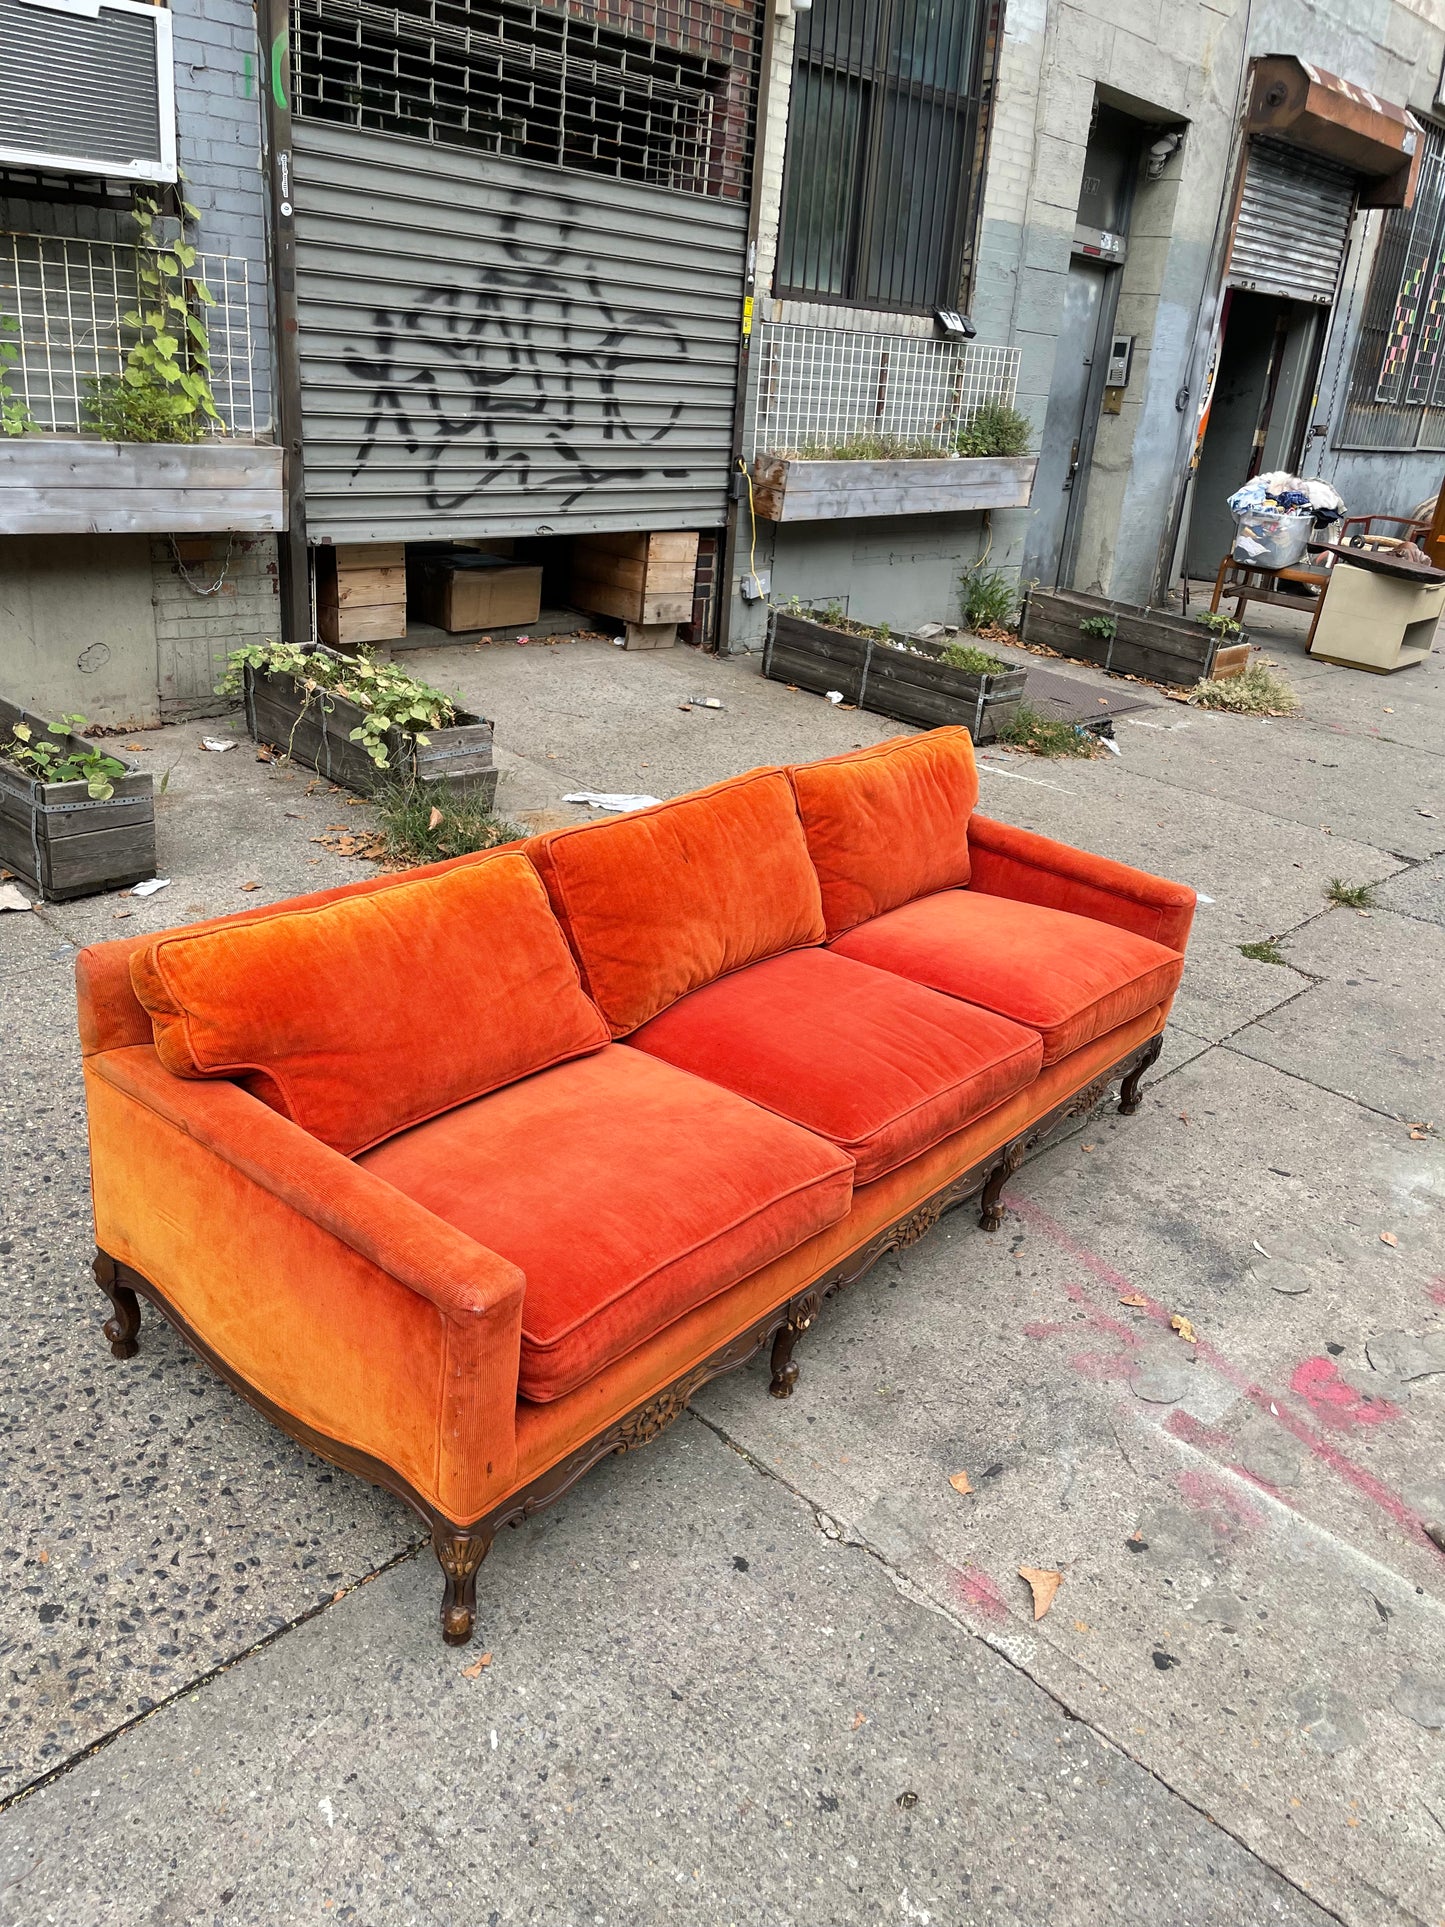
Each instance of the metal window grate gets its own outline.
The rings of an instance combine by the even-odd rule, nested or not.
[[[748,12],[707,0],[655,7],[645,0],[610,7],[607,24],[588,18],[580,7],[566,12],[500,0],[415,0],[391,7],[368,0],[298,0],[294,25],[295,110],[298,116],[725,198],[741,198],[746,186],[754,76],[754,34]]]
[[[959,431],[985,403],[1014,404],[1020,355],[1019,349],[932,338],[832,329],[784,323],[765,323],[757,329],[751,454],[820,454],[860,442],[950,453]]]
[[[0,340],[15,351],[0,372],[12,395],[24,404],[38,429],[64,433],[84,430],[83,411],[95,378],[120,375],[137,334],[122,319],[138,305],[138,256],[135,248],[85,240],[10,232],[0,235]],[[212,388],[226,432],[253,438],[270,430],[257,391],[248,264],[237,256],[201,255],[194,271],[213,295],[216,306],[201,310],[209,336]]]
[[[1348,403],[1337,446],[1398,451],[1445,449],[1445,134],[1426,127],[1424,153],[1414,201],[1410,209],[1393,209],[1385,218],[1371,271],[1351,373]]]

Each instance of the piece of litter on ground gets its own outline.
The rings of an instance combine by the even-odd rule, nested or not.
[[[681,711],[691,713],[693,705],[688,702],[678,703],[677,707]]]
[[[1250,1276],[1257,1282],[1282,1295],[1302,1295],[1311,1291],[1313,1280],[1310,1272],[1304,1264],[1295,1261],[1267,1256],[1261,1262],[1250,1266]]]
[[[658,797],[646,794],[614,793],[604,793],[586,790],[564,794],[563,801],[617,813],[623,813],[656,805],[662,800]]]
[[[149,897],[170,886],[171,879],[152,878],[134,886],[129,893],[132,897],[141,898]]]
[[[1212,905],[1217,901],[1210,896],[1202,892],[1196,892],[1196,900],[1198,904],[1207,905]]]
[[[621,637],[616,637],[611,639],[613,646],[621,648],[625,647],[625,638]]]
[[[1028,1584],[1033,1595],[1034,1619],[1039,1620],[1047,1613],[1062,1583],[1062,1573],[1048,1569],[1039,1569],[1021,1565],[1018,1569],[1020,1575]]]
[[[1262,1256],[1268,1258],[1272,1256],[1257,1240],[1252,1240],[1252,1248]]]
[[[962,1470],[949,1476],[949,1484],[961,1495],[966,1495],[973,1492],[967,1473]]]
[[[0,886],[0,911],[29,911],[32,907],[31,901],[13,884],[7,883]]]
[[[690,696],[687,700],[691,706],[722,710],[726,707],[719,699],[707,696]]]
[[[1110,738],[1100,736],[1096,738],[1103,747],[1117,757],[1123,756],[1121,749],[1116,741]]]
[[[201,746],[203,750],[218,753],[222,753],[236,747],[236,739],[219,739],[205,736],[202,740]]]
[[[477,1678],[492,1663],[492,1655],[490,1651],[480,1655],[472,1665],[460,1669],[463,1677],[471,1679]]]
[[[844,699],[843,692],[839,691],[829,691],[825,693],[825,699],[834,705],[838,705],[842,703]]]
[[[1391,1232],[1386,1231],[1379,1233],[1379,1241],[1393,1248],[1398,1248],[1398,1240],[1397,1235]]]
[[[1176,1314],[1170,1318],[1170,1328],[1176,1332],[1186,1343],[1196,1343],[1196,1334],[1191,1322],[1186,1316]]]

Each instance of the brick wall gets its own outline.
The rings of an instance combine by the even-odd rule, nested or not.
[[[241,257],[248,265],[255,380],[261,433],[270,415],[271,380],[266,249],[266,200],[261,167],[261,111],[258,77],[265,72],[252,0],[175,0],[172,6],[178,145],[186,198],[201,211],[197,241],[203,252]]]
[[[721,557],[721,537],[713,533],[702,533],[699,539],[691,623],[683,625],[682,640],[705,647],[712,646],[716,641],[715,629],[717,604],[716,593],[716,576]]]
[[[156,537],[150,547],[161,717],[168,722],[218,713],[227,705],[214,694],[230,652],[241,644],[261,642],[278,635],[276,541],[272,535]]]

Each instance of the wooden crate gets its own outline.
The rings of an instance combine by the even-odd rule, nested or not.
[[[927,726],[963,724],[977,743],[990,741],[1017,712],[1023,697],[1027,671],[1020,668],[983,676],[958,669],[939,660],[941,645],[916,642],[907,648],[840,630],[779,610],[773,616],[763,658],[763,675],[823,694],[838,690],[845,700],[876,713]]]
[[[1191,686],[1204,677],[1239,674],[1248,661],[1248,644],[1241,638],[1223,644],[1205,625],[1190,619],[1074,591],[1032,589],[1024,605],[1021,635],[1025,642],[1041,644],[1066,657],[1086,661],[1113,672],[1177,686]],[[1114,619],[1115,635],[1107,638],[1086,634],[1081,628],[1082,621],[1104,616]]]
[[[410,733],[392,729],[388,736],[389,768],[378,769],[360,742],[352,741],[349,733],[362,722],[363,711],[343,697],[303,691],[288,674],[259,675],[247,665],[244,681],[244,710],[251,736],[313,769],[328,780],[363,794],[396,777],[448,784],[493,804],[499,773],[492,763],[493,723],[462,712],[453,726],[423,731],[429,740],[423,746]]]
[[[404,638],[407,622],[405,544],[346,545],[319,548],[316,553],[317,629],[322,641],[332,647],[351,648],[366,643]]]
[[[534,624],[541,612],[542,574],[541,566],[506,562],[460,566],[440,560],[426,563],[417,577],[417,617],[453,634]]]
[[[573,541],[570,600],[579,608],[635,624],[650,626],[688,622],[692,617],[699,535],[695,532],[631,532],[580,536]]]
[[[0,761],[0,867],[11,870],[47,900],[60,901],[125,887],[153,876],[156,870],[153,777],[127,764],[127,775],[116,779],[111,799],[92,800],[83,781],[47,784],[32,780],[20,768]],[[0,746],[9,743],[14,722],[27,722],[38,737],[45,733],[45,721],[0,697]],[[81,748],[100,747],[74,734],[67,742]]]

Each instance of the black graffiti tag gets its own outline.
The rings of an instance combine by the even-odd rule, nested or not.
[[[352,478],[397,446],[422,463],[424,493],[433,512],[456,511],[491,489],[507,487],[562,510],[603,482],[683,479],[687,469],[662,467],[642,451],[666,443],[682,414],[674,377],[689,355],[688,340],[674,320],[656,310],[627,306],[610,295],[593,249],[583,244],[577,205],[555,196],[543,203],[515,191],[474,244],[483,257],[459,275],[410,292],[404,304],[373,310],[366,347],[345,349],[342,366],[371,392]],[[610,447],[637,453],[620,461],[601,451]]]

